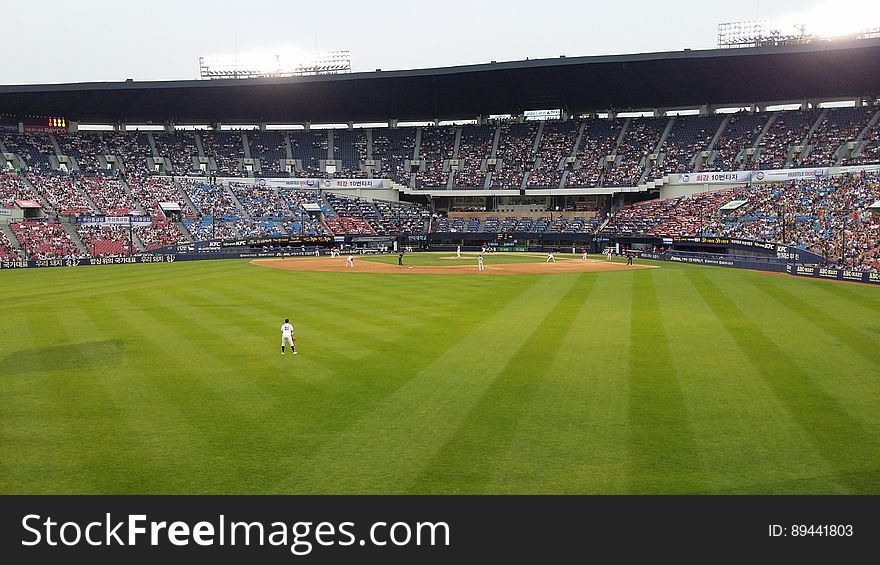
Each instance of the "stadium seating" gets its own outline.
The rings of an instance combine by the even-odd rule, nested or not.
[[[194,164],[194,158],[199,157],[199,153],[193,132],[183,131],[154,133],[153,136],[159,155],[171,161],[174,175],[203,175],[206,173]]]
[[[4,173],[0,175],[0,207],[11,207],[15,199],[36,199],[35,193],[27,184],[24,178],[16,174]]]
[[[159,202],[173,202],[185,208],[183,200],[174,182],[174,180],[168,177],[154,177],[128,176],[126,180],[133,195],[142,205],[145,210],[152,215],[155,216],[160,215]]]
[[[106,132],[102,135],[108,154],[121,157],[123,169],[130,175],[137,175],[156,172],[147,166],[147,160],[153,156],[147,133],[141,132]]]
[[[409,127],[385,128],[374,130],[373,141],[373,158],[381,164],[381,177],[390,178],[398,184],[410,187],[410,173],[407,167],[407,163],[414,158],[416,129]]]
[[[204,132],[200,135],[205,155],[214,159],[217,166],[216,175],[225,177],[234,176],[246,176],[239,160],[244,159],[244,149],[241,131],[221,131],[219,132]]]
[[[142,227],[137,228],[135,233],[144,245],[148,251],[159,248],[186,242],[186,239],[175,224],[168,220],[158,219],[154,219],[150,226]]]
[[[818,111],[814,110],[806,111],[789,111],[779,112],[775,120],[766,131],[758,144],[759,157],[751,162],[750,169],[776,169],[785,168],[789,162],[789,153],[792,148],[803,144],[811,127],[816,121],[818,117]]]
[[[34,260],[78,257],[82,255],[70,236],[58,222],[44,221],[26,221],[12,223],[11,228],[25,252],[27,259]]]
[[[91,256],[95,257],[124,255],[129,253],[129,235],[127,227],[123,226],[119,227],[96,226],[78,226],[77,232]]]
[[[42,175],[33,175],[28,177],[29,181],[59,214],[66,215],[88,215],[97,213],[81,190],[74,184],[73,177],[56,173],[50,173]]]
[[[287,144],[283,132],[275,131],[255,131],[247,133],[252,156],[260,160],[260,170],[256,176],[267,177],[278,177],[289,176],[286,170],[282,172],[281,160],[288,158],[287,151]]]
[[[20,254],[13,246],[4,233],[0,230],[0,261],[17,260],[22,258]]]
[[[446,188],[449,180],[449,170],[444,171],[444,163],[454,156],[455,128],[446,126],[422,127],[419,149],[419,157],[424,160],[424,170],[416,173],[416,188]]]
[[[497,154],[498,162],[501,168],[493,172],[491,178],[491,187],[496,188],[520,188],[523,182],[525,173],[532,167],[532,149],[539,125],[536,121],[520,123],[505,123],[501,125],[501,132]]]
[[[632,118],[625,132],[619,148],[617,150],[617,164],[606,172],[603,182],[603,186],[615,187],[620,186],[636,186],[641,179],[646,163],[646,159],[649,154],[653,153],[670,119],[669,118]]]
[[[80,132],[75,134],[54,134],[63,155],[73,157],[76,161],[81,174],[93,176],[108,173],[107,169],[100,166],[98,156],[106,154],[106,149],[101,132]]]
[[[79,177],[75,180],[80,189],[86,193],[96,205],[100,213],[109,216],[123,216],[136,211],[136,207],[120,181],[99,177]]]
[[[324,130],[304,131],[299,130],[288,132],[293,158],[301,161],[301,168],[298,175],[310,178],[327,178],[327,173],[322,168],[320,162],[328,159],[328,133]]]
[[[459,148],[459,167],[454,171],[453,182],[453,188],[483,188],[487,171],[481,168],[484,160],[491,157],[492,148],[495,131],[494,127],[474,125],[465,125],[462,130]]]
[[[788,183],[770,183],[696,194],[692,196],[649,201],[618,210],[601,233],[608,236],[690,236],[699,235],[736,237],[780,242],[805,249],[827,257],[830,264],[865,270],[877,270],[880,266],[880,222],[866,208],[880,198],[880,177],[861,174],[817,180],[804,180]],[[722,215],[719,208],[732,200],[745,200],[746,204],[727,216]],[[841,248],[842,233],[845,228],[845,247]],[[842,255],[845,259],[841,265],[839,260]]]
[[[601,161],[612,153],[623,123],[619,120],[593,119],[585,122],[583,136],[576,155],[575,168],[570,171],[565,184],[566,188],[583,187],[595,187],[603,185],[605,169]]]
[[[341,163],[334,174],[335,177],[352,178],[367,178],[368,172],[362,168],[362,163],[367,160],[367,147],[368,143],[365,129],[343,129],[334,131],[334,158]]]
[[[742,111],[731,115],[728,123],[721,133],[715,145],[711,156],[695,170],[700,171],[734,171],[743,169],[745,164],[744,150],[752,147],[763,129],[771,114],[767,113],[750,113]]]
[[[26,171],[36,174],[45,174],[51,172],[50,156],[57,154],[49,134],[32,134],[0,134],[0,141],[8,152],[14,153],[21,157],[26,163]]]
[[[574,145],[578,135],[579,122],[571,120],[563,122],[555,121],[545,123],[536,155],[535,164],[530,171],[527,181],[527,187],[558,187],[561,181],[563,172],[561,167],[563,160],[574,153]]]
[[[868,107],[859,108],[839,108],[829,109],[821,124],[815,131],[810,140],[807,155],[800,155],[795,161],[795,166],[826,166],[835,164],[839,148],[848,141],[854,141],[870,120],[873,114],[873,109]]]

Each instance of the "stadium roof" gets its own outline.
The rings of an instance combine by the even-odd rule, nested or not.
[[[270,79],[86,83],[0,86],[0,111],[19,115],[56,116],[87,123],[178,123],[182,124],[239,123],[332,123],[384,121],[393,118],[404,120],[457,119],[496,114],[519,114],[527,110],[562,108],[572,113],[612,109],[644,109],[877,95],[880,91],[880,38],[839,43],[831,42],[770,47],[670,52],[516,61],[440,68]]]

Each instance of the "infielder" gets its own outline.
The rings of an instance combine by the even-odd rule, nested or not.
[[[458,245],[456,251],[457,258],[460,259],[461,257],[461,247],[462,246]]]
[[[346,261],[346,266],[349,267],[353,267],[353,255],[348,255]]]
[[[479,254],[478,259],[478,271],[483,271],[485,270],[483,256]]]
[[[555,258],[553,253],[551,252],[549,252],[547,257],[546,262],[555,262]]]
[[[281,345],[281,354],[284,355],[285,353],[285,341],[289,344],[292,352],[295,356],[297,353],[294,346],[295,338],[293,332],[294,332],[294,328],[292,324],[290,324],[289,319],[285,319],[284,323],[281,327],[282,336]]]

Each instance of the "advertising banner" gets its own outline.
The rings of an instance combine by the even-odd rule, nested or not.
[[[880,273],[845,270],[789,264],[787,267],[787,272],[792,275],[805,277],[836,280],[856,282],[880,285]]]
[[[85,226],[95,225],[99,225],[111,227],[127,227],[129,224],[129,216],[82,216],[78,218],[78,223]],[[137,216],[131,215],[131,225],[134,227],[145,227],[152,225],[152,218],[149,216]]]
[[[322,189],[380,189],[385,188],[386,182],[391,183],[383,179],[320,179],[310,178],[276,179],[260,178],[255,181],[255,185],[273,188],[309,189],[313,190]]]

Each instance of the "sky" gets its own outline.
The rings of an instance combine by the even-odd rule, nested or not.
[[[572,0],[506,1],[445,0],[439,3],[410,0],[347,1],[343,0],[280,1],[250,0],[112,2],[93,0],[33,0],[4,3],[0,27],[6,56],[0,76],[1,84],[33,84],[100,81],[197,79],[199,55],[230,55],[258,51],[276,52],[285,49],[350,49],[353,71],[408,69],[540,58],[716,48],[718,23],[810,13],[818,21],[864,21],[866,10],[880,17],[880,0],[850,0],[842,4],[827,0],[747,0],[719,3],[703,0],[690,0],[589,2]]]

